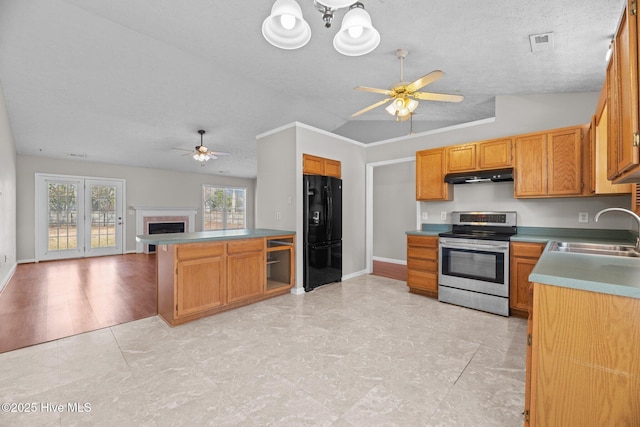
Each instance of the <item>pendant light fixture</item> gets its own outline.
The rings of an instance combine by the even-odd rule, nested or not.
[[[380,33],[373,27],[370,16],[364,9],[364,5],[360,1],[346,0],[313,0],[316,10],[320,12],[326,28],[331,28],[335,10],[349,8],[343,19],[341,27],[333,39],[334,48],[340,53],[347,56],[358,56],[367,54],[374,50],[380,43]],[[307,44],[311,37],[311,31],[309,25],[303,18],[301,8],[295,0],[276,0],[272,8],[271,13],[264,21],[262,27],[263,36],[271,44],[282,49],[298,49]]]
[[[311,37],[311,30],[309,25],[303,18],[301,8],[295,0],[276,0],[272,8],[271,14],[264,21],[262,27],[262,32],[265,39],[273,45],[279,48],[288,50],[301,48],[308,43]]]
[[[333,42],[334,48],[340,53],[347,56],[360,56],[368,53],[374,50],[380,44],[380,34],[372,25],[370,15],[364,10],[364,6],[360,1],[350,6],[349,10],[344,16],[340,30],[335,36]]]

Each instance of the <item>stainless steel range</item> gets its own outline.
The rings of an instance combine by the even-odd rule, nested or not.
[[[439,278],[438,297],[440,301],[489,312],[505,316],[509,316],[509,238],[516,233],[516,212],[452,212],[452,231],[439,234]]]

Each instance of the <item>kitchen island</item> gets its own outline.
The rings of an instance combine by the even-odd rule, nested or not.
[[[287,293],[295,285],[295,232],[269,229],[239,229],[185,233],[140,235],[135,238],[138,242],[156,245],[157,279],[157,307],[159,316],[172,326]]]
[[[532,300],[529,314],[525,408],[525,425],[637,425],[640,414],[640,357],[638,351],[640,347],[640,258],[591,255],[550,251],[551,241],[530,275]]]

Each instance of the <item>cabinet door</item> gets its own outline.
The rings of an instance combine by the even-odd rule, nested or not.
[[[531,134],[515,138],[515,178],[514,193],[515,197],[530,197],[543,196],[547,194],[547,153],[546,134]]]
[[[565,130],[549,133],[547,139],[548,166],[547,185],[547,194],[551,196],[556,196],[579,195],[582,193],[582,132],[581,128],[571,128]]]
[[[430,200],[450,200],[452,196],[453,191],[450,184],[444,183],[445,167],[445,161],[446,157],[444,148],[435,149],[416,152],[416,199],[425,201]]]
[[[303,174],[320,175],[324,175],[324,163],[323,158],[306,154],[303,154]]]
[[[544,243],[512,242],[510,246],[510,253],[511,257],[510,264],[510,308],[515,315],[525,315],[530,305],[529,295],[530,289],[530,283],[528,278],[543,251],[546,244]]]
[[[530,283],[528,279],[538,260],[537,258],[527,258],[513,257],[511,262],[510,271],[510,291],[509,302],[511,310],[516,310],[522,313],[526,313],[528,309],[529,300],[528,296]]]
[[[233,254],[229,254],[227,258],[227,302],[230,303],[249,298],[263,294],[265,287],[265,259],[263,250],[243,253]]]
[[[336,160],[326,159],[324,159],[324,175],[326,176],[330,176],[338,178],[341,178],[341,162]]]
[[[512,141],[511,137],[506,139],[495,140],[482,142],[477,144],[477,163],[478,169],[490,170],[491,169],[507,168],[512,166]]]
[[[618,176],[617,153],[620,135],[619,134],[620,129],[619,112],[620,108],[618,96],[618,92],[615,55],[616,48],[614,43],[613,48],[614,53],[607,67],[606,79],[605,84],[607,88],[607,100],[606,104],[607,124],[607,178],[612,181]]]
[[[617,146],[617,172],[621,174],[638,166],[639,161],[638,154],[638,147],[634,142],[634,136],[638,131],[638,53],[636,16],[631,3],[636,0],[630,0],[623,13],[614,41],[615,49],[611,60],[616,62],[615,71],[617,76],[616,83],[619,110],[617,115],[619,136]]]
[[[203,258],[177,262],[177,285],[176,292],[177,302],[176,317],[180,317],[205,311],[208,309],[220,306],[225,304],[226,276],[226,270],[223,256],[215,256],[213,257]]]
[[[476,169],[476,144],[469,144],[467,145],[460,145],[452,146],[447,148],[447,172],[458,172],[471,171]]]

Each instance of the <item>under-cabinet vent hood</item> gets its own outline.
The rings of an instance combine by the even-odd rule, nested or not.
[[[447,174],[444,179],[445,183],[460,184],[484,182],[494,182],[513,181],[513,168],[505,169],[481,171],[477,171]]]

